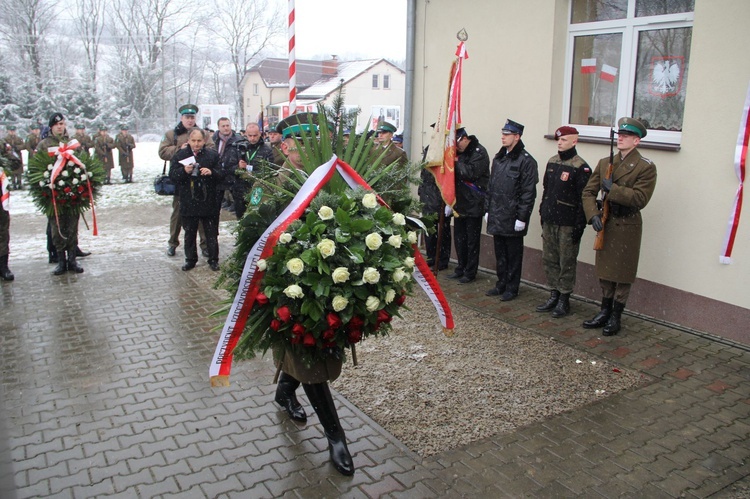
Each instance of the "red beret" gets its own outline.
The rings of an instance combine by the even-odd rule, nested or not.
[[[569,126],[560,126],[555,132],[555,139],[558,139],[563,136],[570,135],[578,135],[579,133],[577,129],[573,127]]]

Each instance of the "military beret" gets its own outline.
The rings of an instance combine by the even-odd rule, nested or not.
[[[522,135],[525,127],[521,124],[509,119],[507,119],[505,124],[502,129],[502,134],[517,134]]]
[[[34,130],[36,129],[40,129],[40,125],[35,123],[30,125],[30,129]]]
[[[121,129],[119,130],[129,130],[129,126],[126,124],[121,124],[119,128]]]
[[[569,135],[578,135],[579,133],[577,129],[571,126],[561,126],[554,132],[555,139],[559,139],[561,137]]]
[[[6,127],[8,131],[14,131],[16,130],[16,126],[14,125],[9,125]]]
[[[75,129],[85,129],[85,125],[81,124],[75,124]]]
[[[647,134],[647,130],[645,126],[640,121],[633,118],[627,117],[622,117],[618,122],[618,133],[631,134],[636,135],[641,138],[645,137]]]
[[[106,130],[104,131],[108,130],[107,126],[102,124],[103,125],[99,125],[98,129],[101,131],[102,130]]]
[[[185,104],[179,108],[179,111],[180,115],[194,115],[198,113],[199,109],[196,105],[192,104]]]
[[[48,124],[49,128],[60,122],[65,120],[64,116],[61,113],[57,112],[50,116]]]
[[[292,115],[279,122],[276,128],[276,131],[281,134],[284,139],[291,136],[301,137],[303,131],[308,133],[317,134],[318,130],[318,113],[306,112],[305,112]]]
[[[397,129],[395,126],[390,123],[384,121],[379,124],[377,130],[379,132],[395,133]]]
[[[465,129],[464,127],[461,127],[456,130],[455,137],[456,141],[457,141],[466,136],[468,136],[468,134]]]

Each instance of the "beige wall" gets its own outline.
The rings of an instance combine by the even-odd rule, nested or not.
[[[746,0],[697,0],[681,151],[671,152],[645,149],[641,152],[657,164],[658,182],[655,195],[643,213],[644,233],[639,278],[690,293],[747,309],[750,305],[750,211],[746,205],[734,249],[732,266],[719,264],[719,256],[737,183],[733,165],[735,145],[745,96],[750,82],[750,65],[746,54],[750,33],[746,25],[750,15],[750,3]],[[428,140],[429,124],[435,121],[447,88],[448,71],[458,42],[454,35],[463,27],[468,33],[468,59],[464,65],[463,94],[463,121],[469,132],[476,135],[493,157],[500,147],[500,128],[507,117],[525,124],[524,144],[542,167],[555,151],[554,142],[544,138],[563,123],[563,74],[566,62],[568,0],[528,0],[521,2],[499,2],[495,0],[476,0],[469,8],[457,9],[454,1],[433,0],[417,3],[415,78],[412,157],[417,157]],[[608,154],[608,145],[579,144],[579,153],[593,165]],[[593,231],[589,229],[584,237],[579,261],[593,265]],[[541,227],[536,216],[525,241],[529,248],[541,249]]]

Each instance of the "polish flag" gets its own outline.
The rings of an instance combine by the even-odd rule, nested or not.
[[[581,74],[591,74],[596,72],[596,58],[589,59],[581,59]]]
[[[617,74],[617,68],[610,66],[604,63],[600,75],[601,79],[605,80],[611,83],[613,83]]]

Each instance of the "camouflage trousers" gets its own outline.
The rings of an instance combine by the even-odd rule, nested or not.
[[[564,294],[572,293],[576,280],[576,270],[580,241],[574,243],[573,238],[574,226],[561,226],[550,224],[543,224],[543,264],[549,287]]]

